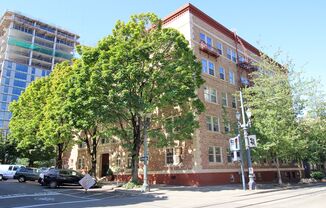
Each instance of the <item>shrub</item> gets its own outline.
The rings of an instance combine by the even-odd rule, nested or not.
[[[324,178],[324,173],[320,171],[315,171],[317,172],[312,172],[311,175],[311,177],[317,180],[320,180]]]
[[[122,187],[126,189],[130,189],[139,188],[142,186],[140,183],[137,183],[130,181],[129,182],[123,185]]]

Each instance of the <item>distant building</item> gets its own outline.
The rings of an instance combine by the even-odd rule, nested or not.
[[[176,141],[175,145],[162,149],[151,147],[149,151],[149,179],[151,184],[158,183],[186,185],[206,185],[236,183],[240,183],[240,167],[238,163],[232,162],[232,156],[229,150],[228,138],[236,136],[236,110],[240,111],[240,104],[234,95],[241,87],[251,84],[248,74],[253,70],[258,70],[252,63],[260,61],[260,51],[256,48],[191,4],[187,4],[163,19],[163,27],[175,28],[185,36],[198,59],[202,64],[202,77],[206,82],[197,91],[199,97],[205,105],[206,111],[199,116],[200,128],[196,130],[192,139],[183,141]],[[119,177],[127,180],[131,172],[131,156],[120,146],[118,141],[102,139],[99,145],[97,159],[97,169],[98,177],[105,175],[109,166],[116,170],[120,170]],[[271,182],[277,178],[275,161],[262,160],[253,162],[257,182],[267,181]],[[283,161],[281,168],[284,181],[295,181],[299,179],[302,168],[288,161]],[[74,167],[78,169],[90,169],[91,162],[85,145],[81,144],[73,150],[76,157],[76,148],[78,152],[77,157],[74,161],[78,160]],[[142,165],[140,161],[140,177],[142,177]]]
[[[49,75],[56,63],[72,59],[75,47],[80,36],[60,28],[26,16],[16,12],[7,11],[2,17],[0,21],[0,80],[0,129],[7,130],[11,114],[8,109],[9,103],[17,99],[24,89],[35,79]]]

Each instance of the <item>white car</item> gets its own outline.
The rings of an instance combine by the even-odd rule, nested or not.
[[[18,168],[23,167],[25,166],[20,165],[4,164],[0,164],[0,181],[2,180],[13,179],[14,176]]]

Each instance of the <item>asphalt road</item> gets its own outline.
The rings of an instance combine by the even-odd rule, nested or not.
[[[0,181],[0,208],[10,208],[14,207],[25,208],[39,207],[68,208],[111,207],[123,207],[166,208],[170,207],[201,208],[219,207],[224,208],[243,208],[247,207],[260,208],[264,207],[273,208],[320,208],[325,207],[326,189],[326,183],[317,184],[312,186],[299,186],[288,189],[283,189],[270,187],[255,191],[242,191],[236,186],[220,186],[202,187],[198,188],[194,187],[168,187],[161,186],[154,188],[148,193],[141,193],[140,191],[112,190],[108,186],[101,189],[92,189],[85,193],[84,190],[77,187],[61,187],[57,189],[52,189],[40,186],[39,184],[33,182],[23,183],[19,183],[16,181]]]

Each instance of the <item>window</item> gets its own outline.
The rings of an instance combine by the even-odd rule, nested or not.
[[[223,67],[220,67],[219,69],[220,79],[225,80],[225,71]]]
[[[14,86],[17,87],[25,88],[26,86],[26,82],[21,81],[17,80],[14,80]]]
[[[231,60],[232,58],[231,57],[231,52],[232,54],[231,49],[232,48],[227,48],[227,58]]]
[[[85,166],[85,159],[83,158],[79,158],[78,161],[78,165],[77,169],[83,169]]]
[[[206,60],[207,59],[202,59],[202,72],[208,74],[213,75],[211,76],[215,76],[215,68],[214,63],[211,62]]]
[[[214,147],[209,147],[208,154],[209,162],[216,163],[221,163],[222,161],[221,149],[220,147],[216,147],[212,146]]]
[[[121,166],[121,159],[120,155],[117,155],[116,162],[116,166],[119,167]]]
[[[15,78],[25,80],[27,80],[27,74],[18,72],[15,72]]]
[[[234,76],[234,72],[230,70],[229,71],[229,83],[234,85],[235,83]]]
[[[214,67],[215,69],[214,63],[210,62],[209,63],[209,74],[213,76],[215,76],[215,70]]]
[[[211,48],[212,46],[212,39],[204,34],[202,33],[200,33],[200,40],[207,44],[208,48]]]
[[[245,85],[249,85],[249,81],[246,77],[242,77],[240,78],[241,84]]]
[[[218,42],[217,41],[217,45],[216,43],[218,53],[221,55],[223,54],[223,47],[222,43]]]
[[[87,146],[85,142],[81,142],[83,143],[79,143],[78,146],[80,148],[85,148]]]
[[[224,125],[225,134],[226,133],[230,133],[231,129],[230,124],[229,122],[225,122]]]
[[[16,70],[19,71],[27,73],[28,71],[28,66],[19,64],[16,64]]]
[[[35,75],[35,68],[32,68],[31,74]]]
[[[222,105],[226,107],[228,106],[227,95],[227,93],[223,92],[222,93]]]
[[[16,95],[12,95],[11,97],[11,101],[18,100],[18,97],[20,96]]]
[[[31,75],[31,81],[34,81],[35,80],[35,76],[33,75]]]
[[[231,149],[227,148],[227,161],[228,163],[232,163],[233,161],[233,152],[229,150]]]
[[[42,77],[46,76],[46,71],[44,70],[42,70]]]
[[[232,108],[237,108],[236,97],[234,96],[232,96]]]
[[[9,78],[5,78],[5,84],[8,85],[10,84],[10,79]]]
[[[24,89],[18,88],[13,88],[12,93],[12,94],[19,95],[20,95],[23,90]]]
[[[166,164],[173,164],[174,162],[173,157],[174,153],[173,148],[167,148],[166,151]]]
[[[11,71],[9,70],[5,70],[5,73],[7,77],[10,77],[11,75]]]
[[[241,55],[239,55],[239,62],[242,63],[240,62],[245,62],[245,60],[243,56]]]
[[[201,33],[200,34],[200,40],[206,42],[206,38],[205,34]]]
[[[7,102],[7,95],[2,95],[2,101]]]
[[[9,87],[8,86],[4,86],[4,93],[9,93]]]
[[[207,39],[206,43],[209,49],[212,47],[212,39],[210,37],[206,36],[206,41]]]
[[[1,102],[1,109],[2,111],[6,111],[7,105],[7,104],[3,102],[2,104]]]
[[[235,51],[233,50],[231,50],[231,54],[232,60],[235,64],[237,61],[237,56]]]
[[[131,154],[129,154],[127,160],[127,168],[129,168],[130,169],[132,165],[132,158]]]
[[[217,100],[216,89],[211,88],[207,87],[204,87],[204,93],[205,101],[215,103],[217,103]]]
[[[202,72],[208,74],[207,64],[207,60],[203,59],[202,60]]]
[[[206,116],[206,120],[207,128],[209,131],[218,132],[219,130],[219,119],[216,117],[210,116]]]

